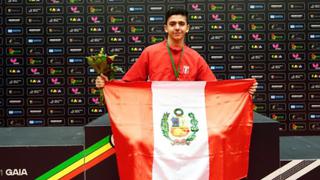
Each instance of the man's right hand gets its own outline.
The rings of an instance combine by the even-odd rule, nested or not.
[[[109,81],[108,77],[102,74],[101,74],[98,76],[97,77],[95,81],[95,84],[97,88],[103,88],[104,87],[106,82]]]

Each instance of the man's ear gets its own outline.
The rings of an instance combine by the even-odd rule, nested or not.
[[[167,25],[165,23],[164,26],[164,30],[167,34],[168,33],[167,29]]]
[[[186,33],[188,33],[190,29],[190,25],[188,23]]]

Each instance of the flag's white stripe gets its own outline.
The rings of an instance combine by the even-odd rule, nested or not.
[[[152,175],[154,179],[165,180],[189,180],[200,179],[202,180],[209,179],[209,161],[208,156],[209,152],[208,143],[208,137],[205,104],[205,82],[152,82],[153,112],[154,142],[154,154]],[[198,121],[198,126],[199,130],[196,134],[196,138],[188,145],[172,145],[170,140],[163,136],[161,128],[161,120],[166,112],[171,113],[168,120],[169,124],[169,127],[172,127],[172,123],[171,119],[174,115],[173,111],[177,108],[181,108],[184,112],[186,124],[190,123],[190,118],[188,117],[188,113],[193,113]],[[174,136],[170,135],[173,140]]]
[[[316,161],[307,166],[291,176],[286,179],[287,180],[295,180],[306,174],[315,168],[319,166],[320,166],[320,160],[316,160]]]
[[[288,163],[280,168],[276,170],[262,179],[263,180],[271,180],[278,176],[284,172],[298,164],[304,160],[292,160],[292,161]]]

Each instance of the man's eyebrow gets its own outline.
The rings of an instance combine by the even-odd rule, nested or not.
[[[173,22],[175,23],[186,22],[181,20],[182,21],[175,21],[171,20],[173,21],[169,21],[169,23]]]

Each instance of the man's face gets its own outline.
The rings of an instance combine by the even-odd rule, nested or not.
[[[165,32],[168,33],[168,39],[171,39],[175,41],[183,40],[185,36],[185,35],[189,30],[189,26],[187,23],[187,17],[180,15],[173,15],[168,18],[167,23],[168,24],[164,25]]]

